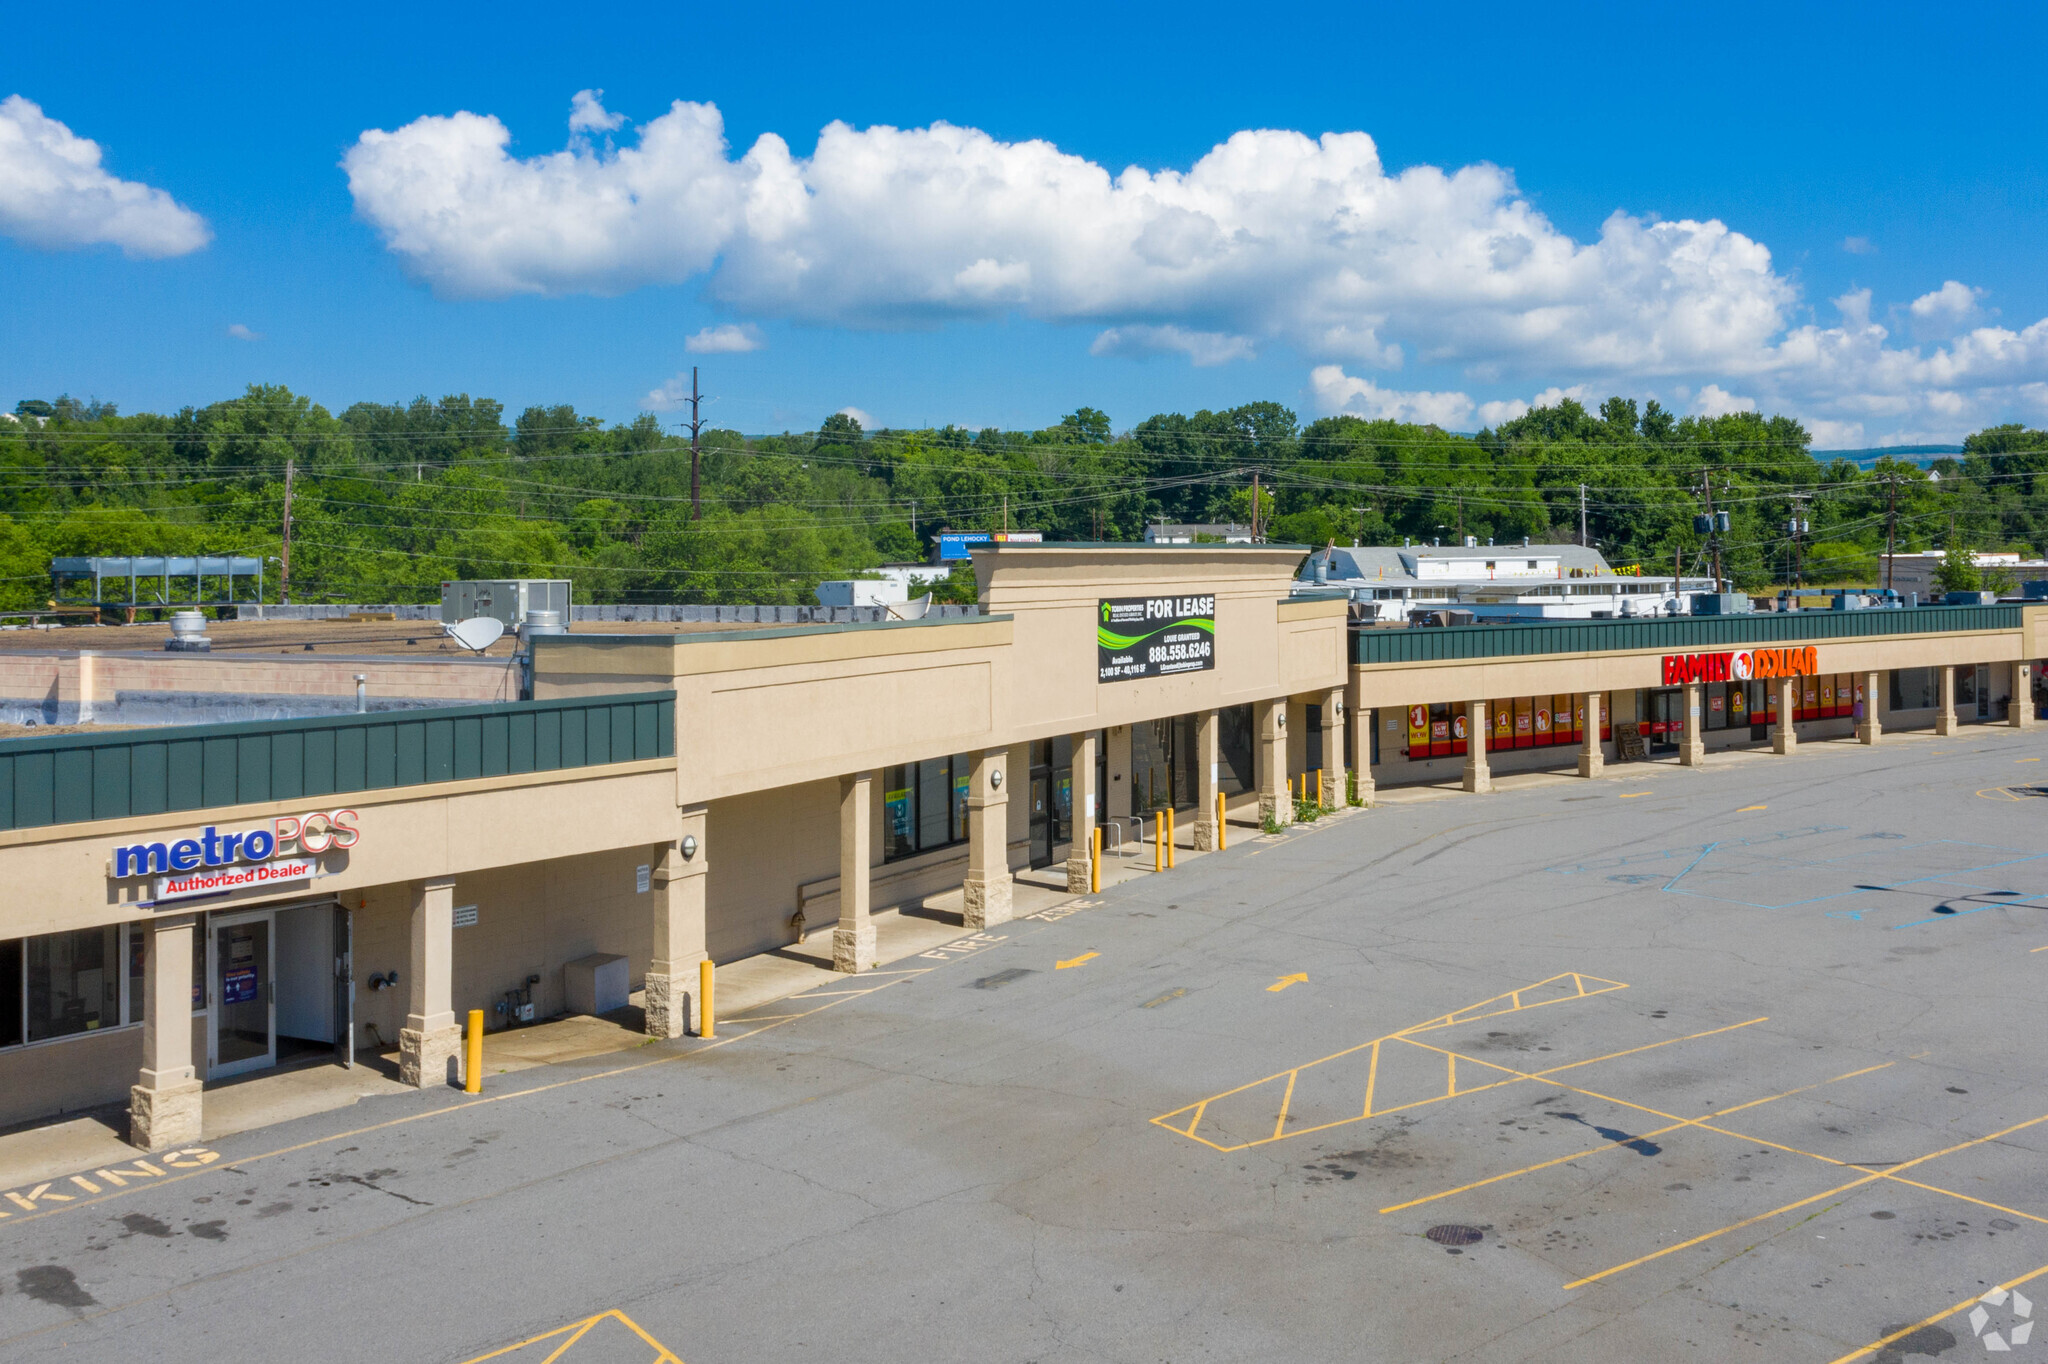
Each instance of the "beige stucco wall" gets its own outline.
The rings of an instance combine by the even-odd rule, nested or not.
[[[283,802],[267,802],[164,816],[103,821],[0,832],[0,880],[11,892],[0,904],[0,936],[15,937],[150,917],[133,902],[149,898],[148,880],[111,881],[112,851],[118,845],[196,837],[208,824],[224,830],[257,827],[279,816],[346,808],[357,810],[363,837],[352,851],[328,853],[321,861],[330,874],[309,883],[315,892],[345,895],[370,887],[475,872],[621,847],[653,845],[675,838],[672,759]],[[268,898],[275,895],[206,902],[209,909]]]

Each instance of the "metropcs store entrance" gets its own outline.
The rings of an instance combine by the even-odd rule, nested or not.
[[[281,1060],[320,1052],[347,1066],[353,1066],[352,912],[325,898],[316,901],[211,914],[205,921],[204,991],[198,1003],[205,1011],[208,1078],[223,1078],[276,1065]]]

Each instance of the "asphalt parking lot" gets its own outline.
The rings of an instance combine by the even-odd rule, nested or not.
[[[877,1360],[1890,1360],[2035,1352],[2033,1290],[2048,1291],[2048,1091],[2040,1085],[2048,927],[2048,736],[1975,729],[1705,768],[1620,768],[1601,781],[1376,807],[1231,850],[720,1024],[720,1035],[508,1076],[478,1101],[451,1091],[368,1102],[175,1157],[0,1194],[0,1356],[26,1360],[90,1352],[183,1360]]]

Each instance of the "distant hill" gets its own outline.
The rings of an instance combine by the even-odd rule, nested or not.
[[[1862,468],[1869,468],[1881,459],[1887,458],[1914,463],[1925,468],[1941,458],[1962,455],[1964,447],[1959,444],[1927,444],[1853,449],[1829,450],[1815,449],[1810,452],[1814,457],[1823,461],[1846,460]]]

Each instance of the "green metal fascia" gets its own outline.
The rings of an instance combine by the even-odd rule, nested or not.
[[[675,692],[664,691],[389,712],[379,714],[176,727],[0,740],[0,830],[179,812],[258,802],[312,799],[451,781],[562,770],[675,755]]]
[[[1989,606],[1948,606],[1856,611],[1812,611],[1630,620],[1584,620],[1391,629],[1360,629],[1352,632],[1351,658],[1359,666],[1466,661],[1568,654],[1720,649],[1808,642],[2021,629],[2021,606],[2003,603]]]

